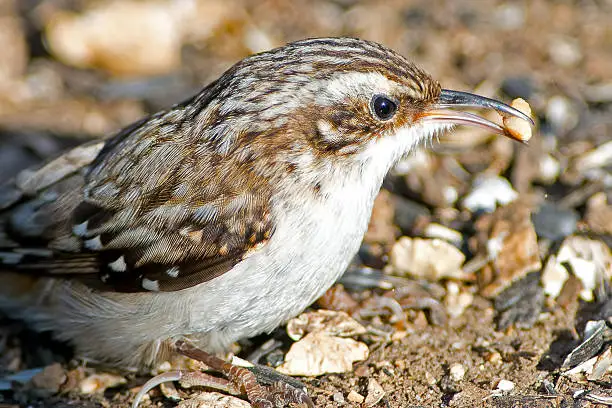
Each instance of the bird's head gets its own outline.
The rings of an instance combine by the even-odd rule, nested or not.
[[[302,175],[313,174],[312,169],[350,168],[354,164],[363,171],[371,165],[377,168],[382,177],[397,160],[418,145],[453,125],[469,125],[483,127],[495,133],[509,135],[501,126],[481,117],[455,108],[479,108],[492,109],[528,120],[524,114],[498,101],[471,94],[443,89],[431,76],[399,54],[377,43],[351,38],[321,38],[295,42],[245,59],[234,66],[198,96],[206,107],[199,115],[204,140],[222,154],[249,156],[270,156],[275,163],[282,162]]]

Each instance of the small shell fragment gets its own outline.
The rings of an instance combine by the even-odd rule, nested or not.
[[[526,142],[532,137],[532,132],[530,123],[518,117],[503,114],[503,122],[505,129],[512,138],[519,141]],[[526,101],[521,98],[513,99],[511,106],[528,116],[531,117],[531,107]]]

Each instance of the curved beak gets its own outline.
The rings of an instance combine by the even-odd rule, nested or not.
[[[518,141],[525,142],[512,134],[502,126],[480,116],[461,110],[452,110],[459,108],[488,109],[492,109],[496,111],[504,117],[513,116],[529,122],[533,126],[534,122],[531,118],[520,111],[499,101],[481,96],[465,92],[443,89],[437,103],[431,108],[420,114],[418,120],[425,122],[473,126],[482,128],[497,134],[503,135]]]

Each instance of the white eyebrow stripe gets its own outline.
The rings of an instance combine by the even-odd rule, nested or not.
[[[340,74],[329,80],[327,87],[327,92],[321,93],[316,102],[326,106],[332,103],[336,103],[338,99],[342,99],[348,96],[361,96],[370,97],[376,94],[388,94],[395,87],[394,83],[382,74],[378,72],[352,72],[350,73]]]

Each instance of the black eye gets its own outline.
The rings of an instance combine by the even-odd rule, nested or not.
[[[397,110],[397,104],[393,101],[387,97],[383,95],[375,95],[372,99],[371,104],[371,108],[375,115],[379,120],[386,120],[390,119],[394,115]]]

